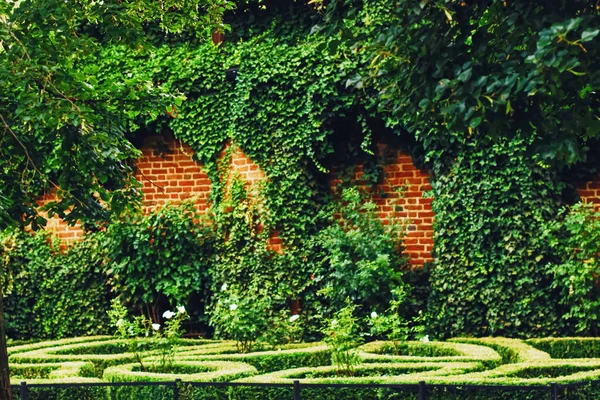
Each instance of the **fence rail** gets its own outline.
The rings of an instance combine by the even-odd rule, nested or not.
[[[414,384],[340,384],[329,383],[325,384],[309,383],[301,383],[298,379],[289,384],[279,383],[252,383],[230,382],[187,382],[177,379],[173,381],[151,382],[105,382],[83,383],[59,383],[27,384],[26,380],[17,385],[12,386],[13,390],[18,391],[21,400],[30,400],[30,389],[41,388],[49,388],[60,389],[94,387],[139,387],[162,386],[167,388],[171,387],[173,391],[173,400],[179,400],[179,392],[182,385],[197,387],[237,387],[260,388],[276,388],[291,389],[293,393],[293,400],[302,400],[302,390],[324,388],[362,388],[402,390],[413,389],[417,395],[418,400],[427,400],[428,390],[444,390],[456,391],[460,390],[477,391],[536,392],[549,394],[551,400],[559,400],[559,389],[579,388],[586,386],[600,386],[600,380],[563,384],[552,383],[548,385],[483,385],[467,384],[461,385],[439,384],[427,384],[424,380]]]

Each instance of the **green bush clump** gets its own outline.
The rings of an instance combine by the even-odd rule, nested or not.
[[[102,247],[98,235],[88,235],[84,241],[79,242],[61,251],[60,243],[44,232],[33,233],[8,230],[0,233],[0,255],[5,273],[4,279],[7,296],[4,303],[7,335],[12,338],[21,339],[57,338],[73,336],[107,333],[109,327],[107,313],[110,303],[110,291],[104,272]]]
[[[434,228],[434,251],[436,259],[431,275],[431,294],[428,305],[429,317],[427,332],[435,332],[436,337],[446,338],[459,335],[525,337],[551,335],[564,331],[565,327],[561,317],[560,292],[553,288],[553,269],[554,251],[545,237],[547,220],[557,217],[560,200],[560,189],[552,179],[551,172],[536,164],[526,156],[529,143],[523,139],[516,137],[488,145],[476,140],[469,144],[469,151],[457,156],[446,174],[437,177],[433,183],[435,197],[432,206],[436,216]]]
[[[540,350],[548,353],[553,358],[569,359],[576,358],[600,358],[600,341],[596,338],[546,338],[542,339],[531,339],[526,341],[526,343]]]
[[[374,312],[383,313],[389,309],[394,293],[407,291],[408,287],[402,280],[403,271],[408,265],[408,259],[403,253],[402,240],[405,234],[405,227],[402,220],[392,220],[386,225],[378,217],[376,204],[359,191],[355,186],[342,190],[340,200],[327,211],[328,225],[316,236],[314,245],[322,249],[323,263],[320,271],[314,277],[321,285],[320,292],[323,296],[323,315],[330,316],[346,306],[346,299],[350,299],[356,306],[356,315],[361,318]]]
[[[196,295],[196,303],[192,304],[193,308],[199,310],[201,318],[204,304],[208,301],[208,289],[210,285],[209,269],[212,259],[214,240],[213,227],[204,221],[192,201],[185,201],[178,205],[169,204],[149,214],[131,214],[107,227],[103,243],[106,253],[107,273],[113,291],[119,294],[124,303],[129,306],[146,307],[146,313],[155,322],[161,321],[159,307],[162,299],[172,306],[179,305],[189,306],[192,295]]]
[[[563,322],[576,333],[585,335],[589,334],[596,335],[600,332],[600,287],[597,282],[600,271],[600,212],[595,211],[591,204],[578,203],[572,207],[563,209],[561,215],[555,220],[548,222],[547,240],[555,252],[558,259],[553,266],[554,279],[553,288],[558,292],[561,305],[566,309],[562,316]]]

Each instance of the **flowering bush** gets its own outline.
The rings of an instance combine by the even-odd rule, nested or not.
[[[354,315],[357,306],[347,299],[346,306],[334,314],[334,318],[327,320],[323,330],[325,336],[324,340],[329,346],[331,350],[331,357],[332,363],[337,369],[338,374],[348,376],[353,376],[355,367],[361,362],[357,349],[364,341],[360,334],[358,320]]]
[[[371,329],[371,335],[377,338],[382,338],[391,341],[394,348],[394,352],[398,353],[400,343],[407,340],[412,336],[421,336],[424,329],[423,322],[425,318],[421,313],[411,321],[402,317],[399,312],[405,301],[406,293],[403,288],[399,287],[392,291],[392,299],[389,307],[385,314],[379,314],[374,311],[371,314],[368,323]]]
[[[143,358],[144,353],[149,350],[157,352],[159,357],[159,363],[149,368],[169,369],[174,364],[174,357],[178,348],[178,342],[183,332],[181,327],[182,323],[188,316],[184,306],[177,306],[177,312],[168,310],[163,313],[163,317],[166,321],[162,326],[143,316],[137,316],[130,320],[128,317],[128,311],[119,300],[114,299],[111,304],[111,309],[107,312],[112,323],[117,329],[115,335],[120,338],[127,340],[128,351],[133,353],[142,371],[147,371],[148,367],[144,365]]]
[[[215,329],[215,336],[219,338],[235,340],[239,352],[245,353],[265,345],[273,346],[295,342],[301,340],[303,331],[298,315],[290,316],[287,310],[274,311],[273,299],[265,289],[248,289],[244,290],[223,283],[220,292],[216,294],[217,300],[214,307],[209,312],[211,317],[210,323]]]
[[[210,315],[210,325],[215,328],[215,337],[237,341],[238,351],[243,353],[251,351],[261,339],[269,327],[269,316],[271,308],[271,299],[265,291],[244,290],[245,296],[241,295],[242,290],[231,285],[223,284],[220,292],[215,295],[217,300],[214,306],[208,311]]]
[[[273,313],[270,319],[270,325],[263,337],[264,342],[273,347],[280,345],[298,342],[302,341],[302,336],[304,331],[303,327],[306,321],[299,314],[290,315],[289,310],[281,310],[277,313]]]
[[[341,195],[342,201],[332,209],[326,211],[329,224],[315,239],[314,247],[321,249],[324,256],[322,269],[315,275],[315,280],[323,286],[320,292],[324,297],[322,314],[328,316],[334,311],[342,308],[347,297],[362,308],[356,311],[363,316],[370,310],[382,311],[386,309],[391,299],[390,293],[396,288],[402,288],[406,285],[402,280],[402,268],[406,266],[408,259],[403,254],[402,240],[405,232],[403,221],[394,220],[385,226],[378,217],[376,205],[373,201],[366,199],[356,187],[344,189]]]

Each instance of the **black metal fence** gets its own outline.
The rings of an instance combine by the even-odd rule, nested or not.
[[[200,382],[183,382],[179,379],[174,381],[154,382],[129,382],[67,383],[28,384],[22,381],[19,386],[13,386],[13,390],[20,400],[33,400],[41,396],[30,396],[37,390],[60,390],[94,388],[160,387],[164,388],[160,399],[167,399],[180,400],[182,388],[244,388],[258,390],[284,389],[287,396],[278,395],[277,398],[285,398],[296,400],[304,400],[316,398],[315,392],[342,389],[350,390],[355,394],[357,399],[364,397],[359,394],[361,389],[368,389],[411,392],[410,398],[420,400],[427,400],[435,398],[447,398],[447,394],[452,394],[451,398],[463,398],[475,394],[486,395],[492,398],[512,398],[516,399],[529,398],[559,400],[576,398],[571,393],[578,388],[599,389],[600,381],[592,381],[566,384],[532,385],[528,386],[518,385],[511,386],[505,385],[464,385],[428,384],[423,381],[416,384],[339,384],[329,383],[325,384],[305,383],[295,380],[291,384],[271,383]],[[595,394],[583,398],[600,399],[600,391]],[[267,400],[274,398],[267,395],[262,399]],[[40,398],[54,398],[46,395]]]

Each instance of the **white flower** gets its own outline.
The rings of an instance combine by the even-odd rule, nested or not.
[[[429,339],[428,335],[425,335],[425,336],[421,338],[421,342],[426,343],[430,342],[429,341]]]
[[[169,310],[168,310],[163,313],[163,318],[170,319],[174,316],[175,316],[175,313]]]
[[[186,310],[184,306],[179,306],[177,307],[178,313],[182,314],[186,312]]]
[[[153,325],[152,323],[152,328],[156,331],[158,331],[160,328],[160,324],[156,323],[154,323]]]
[[[223,285],[221,287],[221,291],[226,291],[228,286],[227,287],[227,283],[223,283]]]
[[[335,320],[331,320],[331,326],[333,329],[336,325],[337,326],[338,323],[337,320],[333,319]]]
[[[370,314],[371,318],[377,318],[378,314],[374,311]]]
[[[124,324],[124,320],[123,319],[119,319],[116,323],[116,326],[119,327],[123,325]]]
[[[293,322],[300,318],[300,316],[296,314],[294,315],[292,315],[289,319],[290,322]]]
[[[231,311],[235,311],[238,307],[237,304],[231,304],[229,307],[229,308]]]

